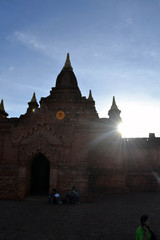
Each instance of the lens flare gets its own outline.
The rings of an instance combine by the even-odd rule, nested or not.
[[[65,113],[63,111],[59,111],[56,113],[56,117],[60,120],[61,120],[65,117]]]

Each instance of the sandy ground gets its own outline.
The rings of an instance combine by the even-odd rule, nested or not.
[[[127,194],[109,194],[104,197],[101,196],[99,199],[95,199],[92,203],[83,203],[79,205],[52,205],[48,204],[47,199],[31,199],[22,201],[4,200],[0,200],[0,239],[5,240],[85,240],[131,240],[135,240],[135,231],[139,224],[139,217],[144,213],[150,215],[152,222],[152,229],[160,240],[160,193],[129,193]]]

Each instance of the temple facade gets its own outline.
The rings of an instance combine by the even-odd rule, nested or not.
[[[80,89],[69,58],[69,54],[67,54],[66,63],[57,77],[55,87],[52,88],[48,97],[42,97],[38,105],[34,92],[25,114],[17,118],[9,118],[8,114],[5,110],[3,100],[0,105],[0,199],[23,199],[28,196],[33,195],[40,195],[44,194],[48,195],[52,188],[56,188],[61,195],[65,195],[72,186],[76,186],[84,200],[90,198],[95,191],[110,192],[155,191],[160,191],[160,138],[156,138],[154,134],[150,134],[149,138],[133,138],[128,139],[122,138],[117,128],[121,120],[120,114],[121,112],[118,108],[114,97],[108,114],[109,118],[99,118],[98,114],[95,108],[95,103],[90,90],[88,98],[82,96]]]

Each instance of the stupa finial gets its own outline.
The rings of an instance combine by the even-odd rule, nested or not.
[[[118,109],[117,104],[116,106],[115,96],[113,96],[113,99],[111,109]]]
[[[34,92],[32,97],[31,102],[37,102],[35,92]]]
[[[8,115],[8,114],[5,110],[3,100],[2,98],[0,105],[0,116],[2,116],[6,118]]]
[[[71,65],[69,54],[68,52],[67,55],[64,67],[63,66],[64,69],[67,68],[73,69]]]
[[[5,111],[4,106],[3,100],[2,98],[0,105],[0,110]]]
[[[91,90],[89,90],[89,95],[88,100],[94,101],[94,99],[93,99]]]

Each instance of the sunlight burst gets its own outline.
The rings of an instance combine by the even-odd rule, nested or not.
[[[131,124],[133,123],[120,123],[118,127],[118,131],[121,133],[122,137],[136,137],[136,130],[137,132],[136,126],[134,129],[134,125]]]
[[[148,123],[144,122],[146,121],[138,122],[134,121],[130,119],[130,121],[122,122],[123,123],[119,124],[118,129],[121,134],[123,138],[131,138],[144,137],[148,137],[150,132],[151,134],[153,131],[149,127]],[[149,131],[150,130],[152,131]]]
[[[118,129],[121,134],[123,138],[128,138],[147,137],[145,138],[149,137],[149,133],[155,133],[157,136],[159,133],[159,129],[160,115],[157,114],[157,110],[152,106],[152,108],[149,106],[145,106],[141,107],[137,104],[138,105],[132,105],[131,111],[126,112],[122,117],[123,122],[120,125],[119,123]],[[148,114],[151,113],[152,111],[152,114]],[[152,117],[155,116],[157,117]]]

